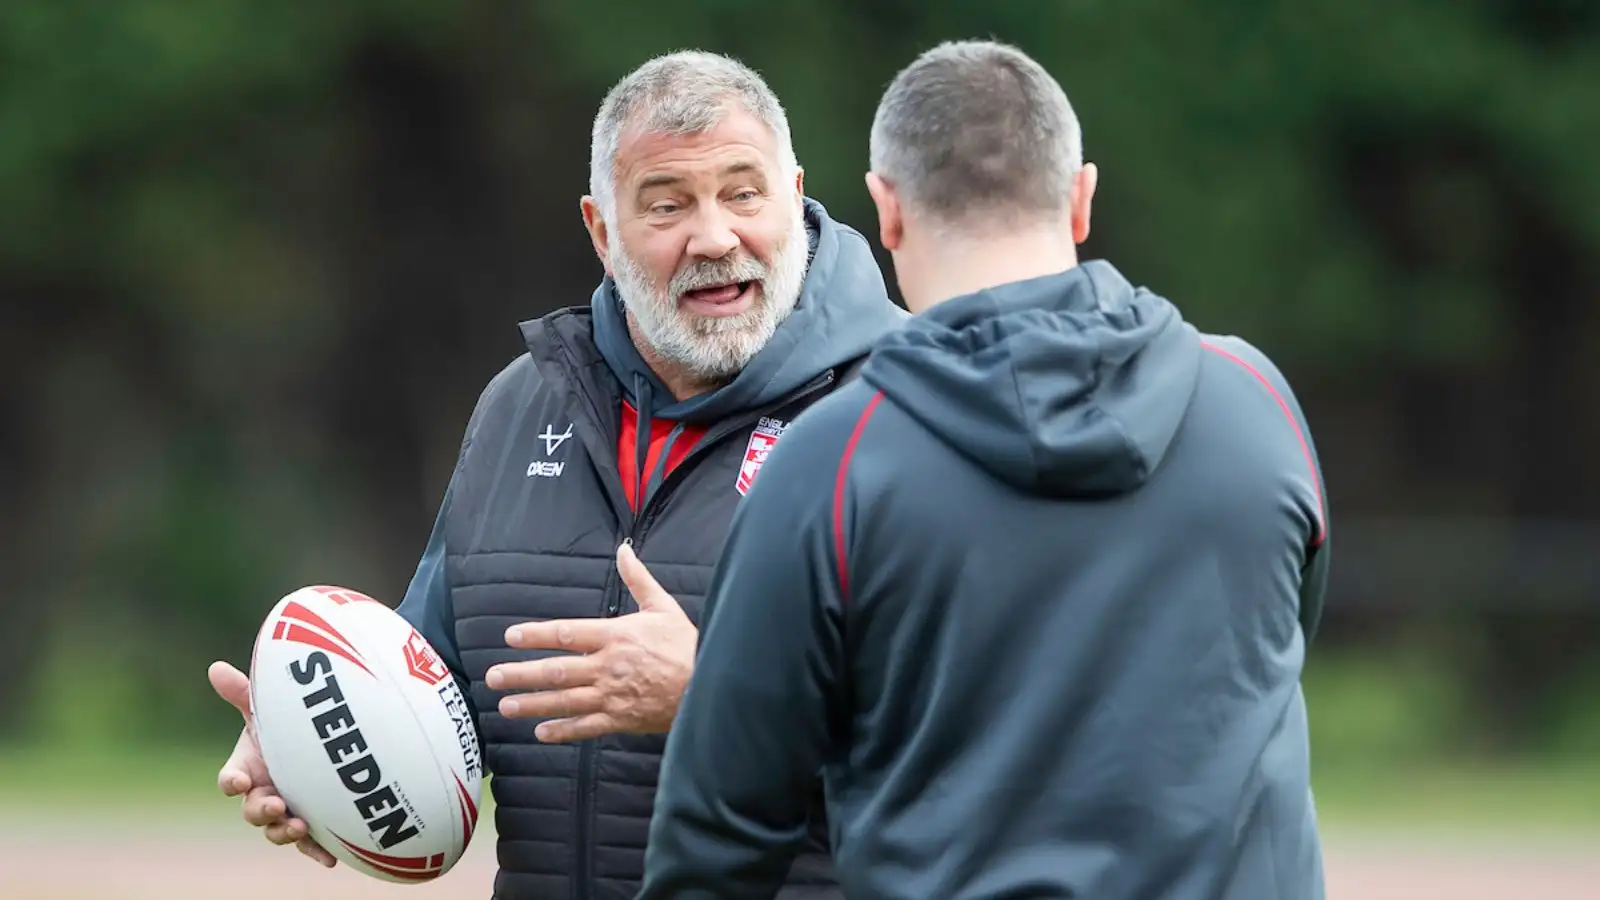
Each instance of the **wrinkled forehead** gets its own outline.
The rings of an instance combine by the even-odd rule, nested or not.
[[[633,195],[643,188],[670,183],[714,182],[729,178],[759,177],[776,182],[781,171],[777,139],[770,128],[758,118],[738,106],[727,108],[718,122],[709,129],[690,133],[650,130],[647,123],[632,125],[622,132],[615,162],[619,193]]]

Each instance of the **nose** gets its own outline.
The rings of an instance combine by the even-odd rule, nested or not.
[[[719,259],[734,251],[740,245],[740,239],[734,231],[728,213],[718,204],[703,204],[695,218],[686,251],[692,257],[706,259]]]

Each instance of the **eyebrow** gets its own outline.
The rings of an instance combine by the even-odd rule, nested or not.
[[[761,174],[761,168],[757,163],[750,161],[739,161],[730,164],[722,169],[719,174],[725,177],[730,175],[751,174]]]
[[[669,187],[681,184],[684,180],[683,176],[670,173],[658,173],[643,177],[637,187],[638,193],[661,187]],[[761,174],[761,165],[751,161],[739,161],[728,164],[718,172],[719,176],[724,177],[746,174]]]
[[[654,188],[672,186],[680,183],[684,180],[682,176],[666,173],[660,173],[647,176],[640,181],[637,187],[639,194]]]

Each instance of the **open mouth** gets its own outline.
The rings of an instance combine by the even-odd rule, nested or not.
[[[683,299],[699,304],[721,305],[734,303],[744,298],[753,285],[754,281],[742,281],[722,285],[691,290],[683,293]]]

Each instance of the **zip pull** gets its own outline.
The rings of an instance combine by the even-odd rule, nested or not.
[[[619,584],[614,592],[609,592],[606,598],[605,617],[613,617],[621,614],[622,599],[627,590],[626,585]],[[630,546],[634,545],[631,535],[624,538],[623,545]]]

